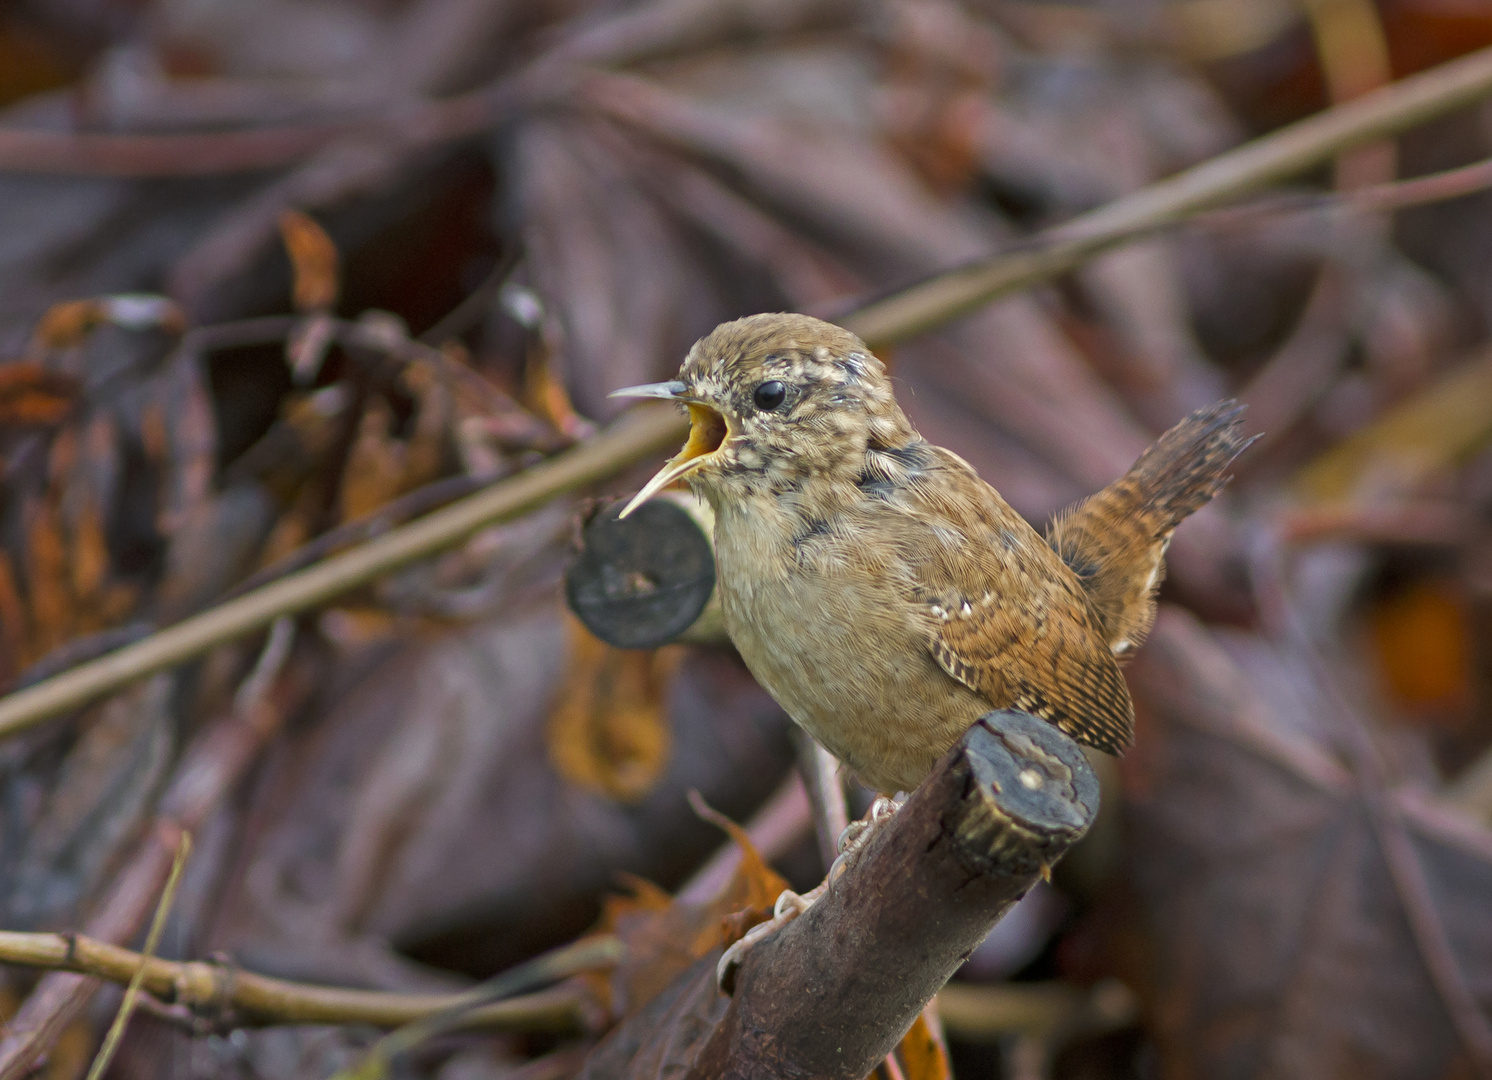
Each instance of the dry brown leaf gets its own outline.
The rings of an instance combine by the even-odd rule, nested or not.
[[[69,375],[49,371],[37,364],[25,362],[14,362],[0,365],[0,425],[31,426],[52,426],[65,419],[76,403],[81,393],[81,383]]]
[[[669,757],[670,736],[664,708],[664,693],[682,654],[676,646],[652,651],[619,650],[599,640],[568,612],[569,674],[546,728],[550,759],[559,774],[581,786],[627,802],[646,797],[660,777]]]
[[[27,583],[32,633],[27,657],[29,663],[69,640],[74,630],[73,605],[69,587],[69,560],[56,505],[51,499],[43,499],[33,503],[28,514],[27,541]]]
[[[308,215],[296,210],[286,210],[279,216],[279,226],[282,240],[291,263],[293,276],[292,297],[293,305],[297,311],[312,312],[331,308],[337,298],[339,290],[339,255],[334,243],[324,229]]]
[[[530,956],[536,944],[566,942],[595,924],[601,900],[623,869],[656,880],[681,880],[718,845],[718,831],[688,812],[683,791],[695,786],[733,814],[746,814],[770,794],[789,764],[785,717],[734,658],[713,650],[688,649],[666,698],[675,751],[665,777],[647,800],[629,806],[584,790],[558,776],[548,762],[544,727],[565,674],[566,630],[549,584],[539,596],[507,605],[501,617],[416,635],[404,633],[387,648],[349,649],[328,678],[328,713],[296,734],[284,751],[296,767],[271,770],[252,810],[265,824],[244,857],[250,877],[264,886],[231,895],[212,945],[282,974],[324,982],[370,981],[393,988],[411,969],[388,954],[387,941],[406,943],[407,954],[463,971],[497,971]]]
[[[33,331],[33,346],[42,350],[63,349],[78,345],[97,327],[106,323],[130,330],[160,329],[172,333],[180,333],[187,325],[186,313],[176,302],[167,297],[151,294],[119,294],[60,302],[47,309]]]
[[[9,682],[20,670],[24,662],[28,632],[28,626],[25,607],[19,592],[10,556],[7,552],[0,550],[0,687],[8,686]]]
[[[102,316],[96,299],[59,302],[45,312],[35,328],[34,337],[37,344],[49,349],[64,348],[78,343],[100,322]]]
[[[1477,1075],[1464,1033],[1469,1027],[1489,1031],[1485,988],[1492,983],[1492,921],[1486,917],[1492,890],[1492,833],[1407,791],[1389,790],[1376,807],[1364,793],[1372,782],[1348,771],[1314,726],[1334,707],[1288,654],[1250,635],[1238,635],[1229,652],[1193,619],[1168,609],[1130,672],[1143,718],[1136,746],[1123,763],[1132,834],[1131,871],[1147,921],[1150,957],[1131,973],[1148,997],[1166,1077],[1310,1076],[1319,1080],[1430,1080]],[[1458,995],[1482,1015],[1460,1026],[1452,1018]],[[1388,842],[1378,814],[1387,818],[1403,842]]]
[[[952,1080],[952,1071],[946,1050],[933,1031],[925,1012],[918,1016],[896,1050],[906,1080]]]
[[[532,350],[525,366],[524,404],[534,413],[545,419],[564,435],[573,439],[583,438],[593,429],[592,425],[578,414],[562,381],[554,376],[546,350],[541,346]]]
[[[343,473],[340,491],[340,520],[345,522],[373,512],[403,492],[407,460],[405,445],[392,435],[393,416],[388,404],[381,398],[372,398],[365,408]]]
[[[677,901],[655,885],[630,875],[624,876],[632,895],[608,897],[600,928],[618,935],[626,945],[625,959],[605,979],[615,1018],[619,1021],[636,1013],[699,959],[736,941],[748,930],[769,917],[776,900],[788,883],[770,869],[742,827],[709,808],[695,792],[690,797],[698,814],[725,830],[740,847],[743,857],[729,883],[705,905]]]
[[[1374,650],[1387,689],[1411,714],[1458,709],[1469,703],[1473,679],[1469,617],[1464,600],[1451,581],[1421,580],[1376,602],[1368,618]]]
[[[110,563],[110,557],[99,508],[91,498],[77,512],[72,530],[71,583],[73,594],[80,607],[96,607],[105,585]]]

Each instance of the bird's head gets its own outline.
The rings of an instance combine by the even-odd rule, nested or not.
[[[857,336],[837,326],[801,314],[761,314],[722,324],[692,347],[675,381],[618,389],[611,396],[658,397],[686,404],[692,425],[687,445],[628,503],[623,518],[663,487],[681,478],[712,502],[792,490],[814,477],[858,476],[868,448],[896,448],[917,437],[896,402],[884,367]]]

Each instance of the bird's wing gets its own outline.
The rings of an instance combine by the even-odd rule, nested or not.
[[[1081,584],[1038,534],[956,455],[931,447],[941,460],[910,486],[908,516],[922,524],[910,534],[903,558],[911,570],[913,609],[932,656],[948,674],[998,708],[1014,707],[1044,718],[1078,741],[1117,754],[1132,741],[1133,709],[1127,687]]]

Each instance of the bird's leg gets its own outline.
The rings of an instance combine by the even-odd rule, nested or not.
[[[797,766],[810,801],[820,853],[826,868],[832,863],[838,852],[836,841],[849,822],[847,804],[838,760],[801,729],[794,726],[790,733],[797,760]]]
[[[807,893],[799,894],[791,890],[784,890],[777,898],[771,919],[755,926],[725,950],[717,965],[717,984],[728,993],[733,979],[734,970],[754,945],[777,932],[809,909],[855,861],[871,836],[898,808],[893,799],[878,795],[864,819],[853,822],[844,828],[838,839],[838,853],[823,882]]]
[[[826,880],[831,883],[835,881],[851,866],[872,836],[898,809],[898,805],[890,796],[878,795],[863,819],[852,822],[844,828],[838,839],[838,854],[830,868]]]

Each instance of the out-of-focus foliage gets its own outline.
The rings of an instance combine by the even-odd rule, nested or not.
[[[279,0],[17,1],[0,14],[0,687],[34,681],[410,519],[583,440],[621,409],[609,390],[671,376],[691,342],[721,320],[765,309],[840,315],[865,298],[981,256],[1296,118],[1492,41],[1492,12],[1468,0],[1159,0],[1143,3],[1018,0]],[[1160,429],[1224,394],[1243,398],[1263,439],[1239,462],[1235,486],[1177,534],[1159,629],[1132,670],[1140,744],[1109,778],[1100,826],[971,958],[965,983],[1014,982],[946,1032],[958,1077],[1459,1077],[1487,1069],[1492,1046],[1492,385],[1492,196],[1483,193],[1388,216],[1315,210],[1214,218],[1123,246],[1058,281],[985,307],[888,355],[905,409],[928,439],[956,450],[1036,522],[1117,476]],[[557,585],[583,505],[569,499],[301,616],[286,674],[247,722],[242,691],[263,641],[236,643],[0,745],[0,927],[133,934],[146,918],[158,833],[195,791],[212,791],[161,954],[176,958],[224,954],[250,969],[307,982],[393,990],[450,989],[602,926],[635,946],[624,966],[585,978],[601,1010],[584,1035],[451,1035],[402,1066],[444,1080],[577,1075],[609,1025],[650,1007],[672,1018],[683,1056],[720,999],[675,1001],[680,976],[771,908],[777,880],[756,862],[710,900],[670,901],[721,839],[687,804],[691,788],[734,820],[749,821],[790,770],[787,720],[726,647],[693,645],[629,654],[592,640],[563,610]],[[320,1078],[353,1061],[373,1036],[352,1025],[189,1035],[158,1010],[137,1015],[111,1074]],[[1344,190],[1452,167],[1492,155],[1485,105],[1349,155],[1299,188]],[[769,858],[799,888],[822,876],[801,805],[787,820],[762,818]],[[936,1020],[914,1027],[892,1066],[911,1079],[945,1074]],[[101,1032],[91,1011],[63,1029],[48,1075],[78,1076]],[[6,968],[0,1009],[20,1009],[35,976]],[[236,716],[248,741],[216,738]]]

